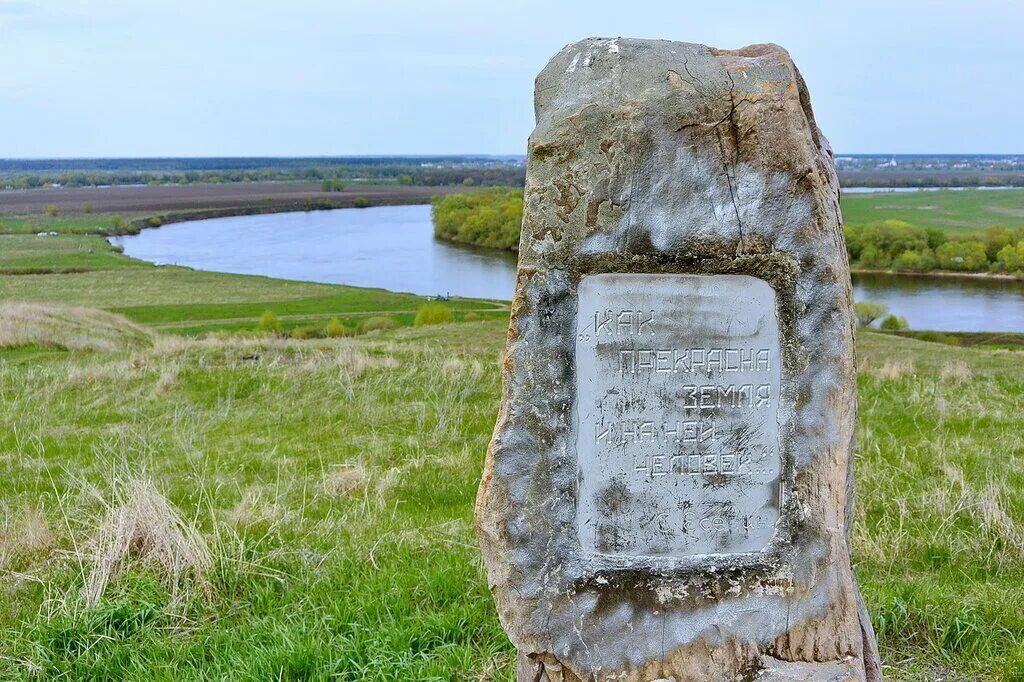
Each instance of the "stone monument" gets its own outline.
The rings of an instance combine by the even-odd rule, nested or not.
[[[518,273],[504,366],[504,396],[477,502],[477,525],[491,588],[503,624],[519,653],[519,681],[784,680],[880,680],[877,647],[850,565],[851,471],[856,408],[851,290],[831,148],[816,126],[805,84],[786,51],[772,44],[727,51],[682,42],[590,38],[565,47],[536,78],[536,129],[531,136]]]

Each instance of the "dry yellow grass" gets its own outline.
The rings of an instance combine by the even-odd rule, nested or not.
[[[157,489],[149,478],[129,478],[115,480],[112,499],[103,501],[106,508],[106,517],[93,537],[82,549],[83,559],[92,566],[85,585],[85,596],[88,603],[94,603],[100,599],[111,581],[116,579],[133,561],[154,570],[166,580],[170,588],[176,592],[184,580],[188,579],[205,588],[207,573],[212,565],[211,553],[203,537]]]
[[[962,382],[970,379],[972,375],[971,369],[967,363],[962,360],[953,360],[944,364],[940,371],[940,379],[944,381]]]
[[[0,571],[6,570],[13,564],[23,559],[38,555],[55,546],[56,540],[44,514],[37,506],[23,508],[18,514],[6,514],[3,527],[0,531]]]
[[[71,350],[84,350],[106,352],[116,352],[144,347],[152,342],[152,334],[149,330],[118,315],[96,309],[18,302],[0,302],[0,348],[10,348],[33,345]]]
[[[880,367],[873,367],[870,371],[878,378],[884,380],[895,380],[907,375],[913,374],[914,370],[914,364],[912,360],[906,358],[886,360]]]
[[[358,463],[338,468],[328,473],[324,480],[324,488],[329,494],[337,496],[360,497],[365,497],[371,483],[370,476],[365,467]]]

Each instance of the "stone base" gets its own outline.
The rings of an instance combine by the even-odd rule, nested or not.
[[[856,665],[853,659],[815,663],[783,661],[769,656],[761,656],[761,669],[751,682],[862,682],[864,678],[858,673]],[[573,682],[576,678],[571,676],[567,678],[563,673],[562,666],[554,662],[544,665],[520,653],[517,664],[517,682]],[[668,677],[649,681],[651,682],[690,682]]]
[[[758,682],[859,682],[863,679],[858,673],[852,659],[845,661],[835,661],[815,663],[784,661],[763,655],[761,662],[763,668],[754,679]]]

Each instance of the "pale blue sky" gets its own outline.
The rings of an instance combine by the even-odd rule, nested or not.
[[[478,153],[519,154],[532,127],[532,80],[550,56],[567,43],[592,35],[666,38],[733,48],[756,42],[776,42],[788,48],[808,81],[818,121],[838,152],[931,152],[1024,153],[1024,4],[1014,0],[789,2],[776,1],[510,0],[275,1],[165,0],[0,0],[0,157],[294,155]]]

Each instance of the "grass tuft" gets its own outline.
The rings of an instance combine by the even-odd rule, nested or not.
[[[324,481],[324,488],[330,494],[336,496],[343,496],[359,498],[366,497],[371,481],[369,473],[362,464],[355,464],[341,467],[329,472]]]
[[[879,379],[886,381],[897,380],[906,375],[911,375],[914,371],[914,364],[912,360],[903,358],[895,360],[891,359],[886,360],[881,366],[872,370],[872,373]]]
[[[128,478],[115,480],[112,499],[104,501],[106,517],[93,537],[83,548],[83,559],[92,566],[85,585],[86,603],[95,604],[102,597],[110,582],[118,577],[133,563],[149,568],[162,577],[174,593],[188,580],[204,588],[208,589],[207,574],[213,563],[210,551],[203,537],[157,489],[149,478]]]
[[[967,363],[962,360],[954,360],[948,362],[943,365],[940,371],[940,379],[943,381],[948,381],[956,383],[964,382],[970,379],[972,375],[971,369]]]

